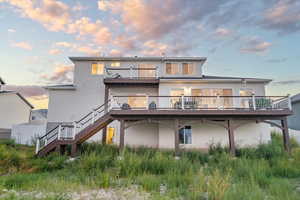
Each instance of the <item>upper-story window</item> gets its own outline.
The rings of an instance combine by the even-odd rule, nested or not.
[[[175,74],[179,74],[179,64],[177,63],[166,63],[166,74],[174,75]]]
[[[120,62],[112,62],[111,65],[111,67],[120,67]]]
[[[104,70],[104,64],[102,63],[93,63],[92,65],[92,69],[91,73],[94,75],[98,75],[103,74]]]
[[[195,70],[194,67],[194,63],[182,63],[182,71],[184,75],[190,75],[194,74]]]

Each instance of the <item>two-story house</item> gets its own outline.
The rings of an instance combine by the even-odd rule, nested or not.
[[[270,130],[269,125],[274,123],[270,120],[282,120],[280,127],[283,131],[286,150],[289,150],[289,141],[286,118],[291,113],[290,97],[265,96],[265,86],[272,80],[256,78],[208,76],[203,74],[203,68],[206,58],[200,57],[71,57],[70,60],[75,64],[73,85],[66,85],[48,86],[49,98],[47,134],[38,140],[37,153],[42,156],[55,149],[60,151],[68,144],[72,144],[72,153],[76,152],[78,146],[91,137],[104,143],[108,141],[117,144],[122,148],[126,145],[131,146],[143,146],[167,149],[175,149],[176,154],[182,149],[207,149],[212,144],[228,145],[234,155],[236,144],[240,147],[247,146],[255,146],[261,143],[267,143],[270,139]]]

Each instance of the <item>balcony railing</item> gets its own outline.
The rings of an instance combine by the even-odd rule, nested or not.
[[[158,76],[158,68],[156,67],[149,68],[131,67],[105,67],[105,75],[104,73],[105,78],[121,78],[140,79],[156,79]]]
[[[233,110],[235,109],[240,110],[281,110],[286,109],[291,110],[291,104],[289,96],[114,96],[113,99],[116,103],[114,104],[115,106],[111,109],[131,109],[140,110],[169,109],[204,110],[224,110],[228,109]]]

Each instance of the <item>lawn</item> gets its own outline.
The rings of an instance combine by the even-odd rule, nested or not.
[[[280,135],[272,134],[272,141],[268,144],[263,144],[256,148],[248,148],[238,149],[236,158],[227,154],[227,149],[212,145],[208,153],[194,152],[182,152],[179,160],[175,159],[172,151],[160,151],[155,149],[139,148],[135,149],[126,148],[121,154],[115,146],[92,143],[83,145],[80,157],[72,161],[66,156],[60,156],[54,153],[44,158],[35,158],[33,147],[18,145],[11,141],[1,141],[0,146],[0,199],[20,200],[35,199],[88,199],[86,195],[91,199],[140,199],[188,199],[197,200],[201,199],[218,200],[293,200],[300,199],[300,147],[292,140],[292,154],[288,155],[282,150],[282,141]]]

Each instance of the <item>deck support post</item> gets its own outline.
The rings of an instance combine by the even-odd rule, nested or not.
[[[105,115],[108,111],[108,103],[107,105],[109,98],[109,88],[106,84],[105,86],[105,90],[104,101],[105,105],[104,106]],[[107,126],[105,126],[102,131],[102,144],[104,145],[106,144],[107,136]]]
[[[80,144],[73,143],[71,146],[71,157],[76,157],[77,156],[79,151],[78,151],[80,147]]]
[[[234,132],[232,124],[232,120],[228,120],[227,123],[228,121],[228,130],[229,142],[229,146],[230,154],[233,156],[235,156],[236,151],[235,147],[234,136]]]
[[[120,138],[119,145],[119,149],[121,152],[124,148],[124,144],[125,132],[125,120],[120,120]]]
[[[283,139],[284,148],[286,152],[290,153],[291,149],[290,148],[290,144],[289,133],[287,119],[286,117],[282,119],[281,122],[282,129]]]
[[[174,139],[175,149],[175,157],[178,157],[180,154],[179,139],[179,121],[180,120],[176,119],[174,121],[174,137],[175,141]]]
[[[58,144],[55,149],[55,151],[59,154],[61,154],[62,148],[61,150],[61,146],[62,145]]]

